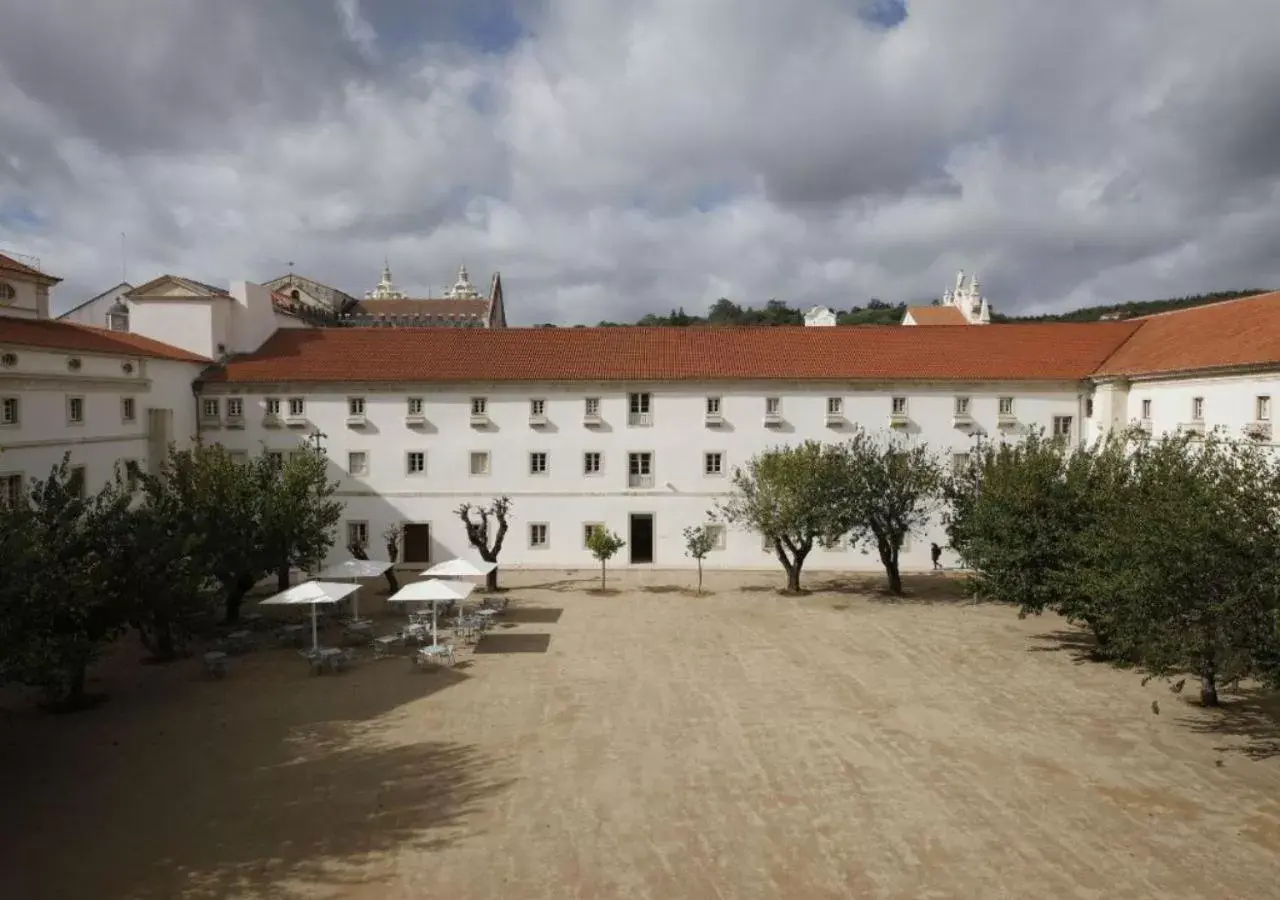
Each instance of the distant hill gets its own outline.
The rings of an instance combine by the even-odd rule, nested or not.
[[[601,326],[637,325],[642,326],[742,325],[803,325],[803,311],[789,307],[783,300],[770,300],[763,308],[743,307],[725,298],[719,298],[710,308],[705,316],[688,314],[682,306],[666,315],[647,314],[635,323],[599,322]],[[1059,322],[1091,322],[1106,319],[1125,319],[1192,307],[1265,293],[1263,288],[1239,291],[1226,291],[1161,300],[1137,301],[1087,307],[1064,313],[1028,316],[993,314],[992,321],[1000,323]],[[899,325],[908,304],[891,305],[873,297],[865,306],[856,306],[844,311],[837,311],[838,325]],[[916,301],[912,305],[921,306],[940,303],[937,299]]]

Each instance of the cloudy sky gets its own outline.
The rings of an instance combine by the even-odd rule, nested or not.
[[[122,231],[129,281],[171,272],[220,284],[297,272],[357,294],[373,285],[386,255],[402,288],[436,294],[464,259],[478,284],[500,268],[513,324],[624,319],[681,305],[694,312],[723,294],[743,304],[777,299],[845,308],[876,297],[895,302],[936,296],[959,268],[978,271],[997,310],[1030,312],[1224,289],[1280,286],[1280,30],[1275,0],[1233,0],[1229,7],[1190,0],[371,0],[0,0],[0,248],[30,254],[63,278],[54,305],[61,310],[120,281]]]

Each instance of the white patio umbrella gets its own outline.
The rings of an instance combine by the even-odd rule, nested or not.
[[[427,578],[455,579],[481,577],[486,576],[497,567],[495,563],[482,561],[476,562],[461,558],[456,558],[435,565],[423,572],[420,577]]]
[[[461,582],[451,582],[432,579],[432,580],[415,582],[406,586],[387,599],[393,602],[430,602],[432,606],[432,645],[438,644],[437,604],[441,602],[462,601],[475,589],[473,584]]]
[[[288,605],[311,604],[313,650],[318,649],[317,605],[337,603],[359,589],[357,584],[320,581],[308,581],[292,587],[285,591],[261,601],[259,605]]]
[[[321,579],[327,579],[348,578],[354,581],[364,578],[371,578],[381,576],[394,565],[390,562],[375,560],[357,560],[353,559],[331,565],[320,572],[315,577]],[[358,610],[358,591],[352,598],[353,607],[352,614],[354,619],[359,619]]]

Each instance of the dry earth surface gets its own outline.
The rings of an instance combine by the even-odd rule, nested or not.
[[[710,574],[708,596],[691,597],[685,572],[618,577],[619,593],[593,594],[588,573],[516,573],[507,620],[454,670],[414,673],[406,660],[364,661],[348,674],[310,678],[292,650],[262,650],[240,659],[224,682],[205,680],[193,659],[168,667],[138,666],[136,648],[124,647],[101,666],[95,687],[112,693],[108,703],[88,713],[51,717],[11,703],[0,719],[0,895],[9,898],[369,898],[786,898],[1259,898],[1276,896],[1280,839],[1280,732],[1261,699],[1237,696],[1224,712],[1206,712],[1137,676],[1082,660],[1079,637],[1054,617],[1020,620],[1007,608],[954,601],[956,586],[940,576],[908,579],[913,598],[886,603],[870,582],[809,580],[823,591],[798,599],[777,595],[771,574]]]

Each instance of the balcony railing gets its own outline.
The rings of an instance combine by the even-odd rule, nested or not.
[[[653,474],[641,474],[631,473],[629,475],[628,484],[630,488],[652,488],[654,485],[654,478]]]
[[[653,425],[652,412],[633,412],[628,413],[628,425],[632,427],[648,427]]]

